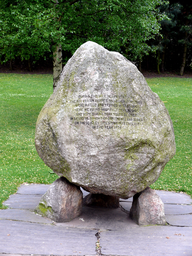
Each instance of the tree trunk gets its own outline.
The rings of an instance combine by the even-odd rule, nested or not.
[[[31,73],[32,70],[31,61],[32,60],[28,59],[28,69]]]
[[[9,68],[12,72],[13,69],[12,60],[10,60],[9,63]]]
[[[162,54],[161,70],[163,74],[165,71],[165,49]]]
[[[57,44],[55,51],[53,53],[53,91],[56,88],[58,80],[59,80],[60,75],[62,71],[62,48],[60,44],[58,46]]]
[[[184,70],[186,62],[187,48],[187,43],[185,43],[184,46],[183,58],[181,67],[180,71],[180,75],[183,76],[184,72]]]
[[[161,60],[160,56],[160,52],[158,49],[157,56],[157,71],[159,75],[160,73],[160,66]]]
[[[141,73],[142,70],[142,64],[141,66],[142,62],[142,58],[139,59],[139,64],[138,68]]]

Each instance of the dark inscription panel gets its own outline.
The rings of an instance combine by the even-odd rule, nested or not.
[[[108,95],[100,95],[102,94],[95,95],[89,94],[85,95],[78,95],[78,99],[72,100],[76,114],[76,115],[70,118],[74,125],[79,125],[81,124],[89,126],[94,129],[120,129],[124,126],[133,125],[138,125],[144,120],[139,114],[141,105],[141,101],[129,101],[128,103],[124,95],[122,95],[119,97]]]

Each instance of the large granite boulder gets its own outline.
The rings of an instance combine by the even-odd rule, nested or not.
[[[64,68],[56,89],[39,114],[36,126],[36,148],[39,155],[48,166],[57,174],[64,177],[71,182],[93,193],[98,193],[125,198],[131,197],[144,189],[157,180],[167,162],[175,155],[175,142],[173,128],[168,112],[156,93],[152,92],[143,76],[134,65],[119,53],[109,51],[94,42],[87,42],[76,51]]]

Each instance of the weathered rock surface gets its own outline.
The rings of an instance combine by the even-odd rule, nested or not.
[[[93,193],[100,193],[124,198],[128,198],[141,191],[157,180],[167,162],[175,155],[175,142],[172,124],[168,112],[160,99],[148,86],[143,76],[134,65],[119,53],[109,51],[94,42],[87,42],[79,48],[65,66],[56,89],[39,114],[36,127],[36,150],[45,163],[56,173],[67,178],[70,182],[78,185]]]
[[[57,222],[66,222],[71,220],[77,217],[81,214],[83,198],[82,192],[79,187],[73,184],[71,184],[63,177],[61,177],[51,184],[50,188],[48,190],[43,196],[40,201],[35,211],[41,215],[45,216]]]
[[[144,191],[134,195],[133,200],[132,206],[130,212],[130,216],[137,224],[142,225],[146,225],[150,224],[157,225],[155,224],[161,225],[165,225],[166,223],[165,215],[164,210],[164,205],[162,201],[155,191],[150,188],[146,188]]]

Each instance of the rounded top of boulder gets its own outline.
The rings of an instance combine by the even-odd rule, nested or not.
[[[78,48],[72,57],[65,66],[55,90],[39,114],[36,127],[36,149],[43,161],[59,175],[66,177],[69,181],[82,187],[93,193],[102,193],[108,195],[113,195],[124,198],[128,198],[141,191],[157,180],[165,165],[175,154],[175,141],[172,123],[167,110],[157,94],[153,93],[147,84],[145,79],[136,66],[119,53],[109,51],[94,42],[87,42]]]

